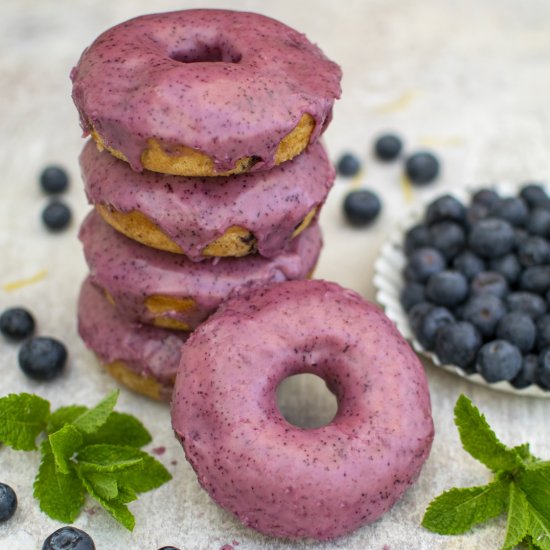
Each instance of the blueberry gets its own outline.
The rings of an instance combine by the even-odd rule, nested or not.
[[[499,273],[490,271],[484,271],[475,276],[470,285],[470,290],[472,295],[476,295],[484,293],[492,294],[502,299],[509,291],[508,283],[505,277]]]
[[[521,264],[526,267],[545,264],[550,262],[550,243],[545,238],[538,236],[530,236],[519,244],[517,255]]]
[[[521,273],[519,283],[520,289],[529,292],[540,294],[546,293],[550,288],[550,265],[537,265],[526,269]]]
[[[349,223],[354,226],[358,227],[367,226],[375,220],[379,214],[381,209],[381,203],[377,195],[370,191],[365,189],[361,189],[349,193],[346,197],[343,204],[344,212]]]
[[[474,362],[478,351],[482,344],[481,336],[475,327],[470,323],[462,321],[445,325],[438,330],[435,343],[435,351],[440,360],[444,364],[456,365],[464,369],[468,369]]]
[[[161,548],[158,549],[161,550],[179,550],[179,549],[173,546],[165,546]]]
[[[489,268],[491,271],[499,273],[505,277],[508,283],[512,285],[516,283],[519,277],[521,270],[521,266],[517,257],[513,252],[499,258],[492,259],[489,264]]]
[[[403,288],[400,297],[400,301],[405,311],[408,311],[414,306],[418,303],[425,301],[425,292],[424,287],[422,284],[414,282],[408,282]]]
[[[526,227],[528,234],[535,235],[542,237],[550,238],[550,210],[546,210],[541,208],[536,208],[531,211]]]
[[[393,134],[385,134],[378,137],[375,142],[374,149],[375,156],[382,161],[390,161],[396,159],[399,155],[402,149],[403,144],[400,138]]]
[[[95,545],[92,539],[88,534],[81,530],[71,526],[67,527],[62,527],[51,534],[43,543],[42,550],[95,550]]]
[[[479,221],[488,217],[489,209],[485,206],[479,203],[475,203],[466,208],[466,224],[469,228]]]
[[[482,205],[488,209],[492,207],[495,203],[499,201],[500,197],[496,191],[492,189],[484,188],[474,193],[472,197],[472,204],[478,204]]]
[[[522,366],[520,371],[516,377],[511,380],[511,384],[516,388],[521,389],[532,385],[535,381],[536,372],[538,367],[539,361],[537,355],[530,354],[524,356],[522,362]]]
[[[70,210],[66,204],[57,200],[55,200],[50,202],[42,212],[42,219],[47,228],[53,231],[59,231],[65,228],[69,225],[72,216]]]
[[[501,318],[505,315],[506,309],[501,299],[491,294],[480,294],[469,298],[461,311],[461,318],[473,324],[485,339],[492,337],[495,333],[496,327]]]
[[[518,348],[506,341],[502,340],[494,340],[482,346],[477,357],[476,369],[488,383],[494,383],[503,380],[511,380],[517,376],[521,369],[522,365],[522,357]]]
[[[530,183],[523,186],[520,192],[520,196],[527,204],[530,208],[534,208],[540,203],[549,198],[545,191],[541,185],[536,183]]]
[[[538,384],[544,389],[550,389],[550,348],[545,348],[547,349],[542,350],[538,358],[538,367],[535,373],[535,379]]]
[[[336,168],[339,175],[346,177],[350,177],[354,176],[359,173],[361,167],[361,163],[359,159],[354,155],[350,153],[344,153],[340,158],[337,163]]]
[[[550,198],[548,198],[543,201],[541,201],[538,205],[539,208],[550,211]]]
[[[429,228],[424,224],[417,224],[410,228],[405,234],[404,249],[406,256],[410,256],[415,249],[429,247],[430,243],[430,235]]]
[[[525,313],[533,319],[536,319],[545,313],[546,309],[546,305],[541,296],[529,292],[517,291],[518,292],[513,292],[506,296],[505,301],[507,308],[511,311],[520,311]]]
[[[516,248],[522,245],[530,236],[526,229],[517,227],[515,227],[514,230],[514,236]]]
[[[444,270],[429,277],[426,287],[426,295],[431,302],[448,307],[453,307],[464,301],[468,294],[468,283],[465,277],[460,272],[452,270]]]
[[[532,350],[535,342],[536,330],[535,324],[531,318],[526,314],[518,311],[508,313],[502,317],[497,326],[496,335],[497,339],[505,340],[514,345],[519,349],[522,354],[526,354]]]
[[[446,263],[444,258],[439,251],[432,248],[420,248],[413,252],[409,259],[404,271],[405,280],[423,283],[432,275],[446,268]]]
[[[527,220],[529,212],[526,204],[521,198],[515,197],[509,197],[498,200],[489,210],[489,217],[501,219],[506,221],[514,226],[524,226]]]
[[[478,222],[472,226],[468,239],[469,246],[472,251],[482,257],[491,259],[503,256],[508,253],[514,248],[515,242],[515,236],[513,227],[507,221],[494,218],[488,218]]]
[[[466,208],[461,202],[451,195],[447,194],[439,197],[429,204],[426,213],[426,221],[428,225],[441,221],[453,221],[460,224],[464,224],[466,217]]]
[[[439,250],[447,260],[451,260],[464,249],[466,241],[466,236],[463,227],[453,222],[444,221],[436,223],[430,226],[430,236],[431,246]]]
[[[473,278],[480,273],[486,270],[486,265],[483,259],[468,250],[464,250],[453,259],[452,264],[453,268],[460,272],[469,280]]]
[[[408,157],[405,164],[405,170],[408,177],[413,184],[420,185],[424,185],[430,183],[439,175],[440,165],[439,161],[435,155],[426,151],[418,152]]]
[[[0,482],[0,523],[4,522],[11,518],[14,514],[16,510],[17,506],[17,498],[15,493],[13,489],[8,485]]]
[[[5,310],[0,317],[0,331],[5,336],[13,340],[21,340],[28,337],[33,333],[35,326],[35,321],[30,312],[25,309],[17,307]]]
[[[69,180],[67,172],[62,167],[54,165],[50,165],[44,169],[40,176],[40,184],[44,192],[48,194],[55,194],[64,192],[68,188]]]
[[[67,352],[65,346],[60,342],[52,338],[44,337],[35,337],[25,342],[21,347],[18,358],[20,367],[27,376],[36,380],[45,381],[53,379],[61,373],[65,364],[67,357]]]
[[[430,302],[420,302],[412,307],[408,312],[408,316],[409,324],[414,335],[417,335],[419,331],[425,316],[436,307]]]
[[[537,319],[536,324],[536,340],[538,349],[541,350],[545,348],[550,348],[550,314],[545,314]]]
[[[441,307],[434,307],[424,316],[418,332],[416,335],[418,340],[426,349],[430,350],[434,349],[435,341],[438,330],[444,325],[455,322],[455,318],[451,312],[447,308]]]

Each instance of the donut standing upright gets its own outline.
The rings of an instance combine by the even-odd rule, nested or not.
[[[334,100],[339,97],[341,70],[303,35],[277,21],[256,14],[223,10],[187,10],[137,17],[105,31],[84,51],[72,73],[73,97],[84,133],[91,136],[79,157],[86,195],[94,208],[82,225],[80,235],[90,273],[81,290],[78,316],[80,336],[114,377],[136,391],[161,399],[169,400],[179,362],[179,349],[189,333],[211,315],[226,298],[241,287],[308,278],[314,270],[322,244],[317,218],[334,180],[334,170],[319,140],[331,119]]]

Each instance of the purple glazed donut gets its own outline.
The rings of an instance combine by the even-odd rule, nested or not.
[[[245,524],[267,535],[296,538],[332,539],[376,520],[387,511],[415,481],[429,453],[434,433],[428,387],[421,363],[392,323],[379,309],[351,291],[325,281],[291,281],[253,289],[229,300],[190,336],[183,349],[172,400],[172,425],[201,484],[216,502],[234,514]],[[276,389],[282,380],[297,373],[313,373],[323,378],[338,400],[338,411],[331,423],[320,428],[305,430],[292,425],[283,418],[276,404]]]

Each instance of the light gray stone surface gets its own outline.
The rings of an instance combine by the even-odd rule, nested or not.
[[[23,391],[37,392],[52,401],[54,407],[76,402],[93,404],[117,384],[101,370],[76,336],[75,307],[78,288],[86,270],[77,238],[77,227],[87,210],[76,159],[82,144],[76,113],[70,98],[69,71],[82,51],[101,31],[120,21],[146,12],[195,7],[228,7],[263,12],[302,30],[344,69],[343,96],[325,138],[332,158],[349,149],[364,158],[366,168],[359,184],[374,187],[384,199],[384,212],[374,228],[360,231],[347,228],[340,213],[341,198],[354,184],[338,179],[321,219],[326,243],[316,276],[337,281],[373,299],[373,263],[380,245],[411,200],[400,187],[400,163],[381,165],[369,155],[374,135],[389,128],[405,137],[407,152],[426,145],[437,150],[445,167],[436,188],[442,192],[457,186],[501,180],[550,179],[550,3],[543,0],[465,0],[461,2],[426,0],[279,1],[269,3],[249,0],[189,2],[130,0],[9,0],[2,2],[0,24],[0,164],[4,170],[0,186],[0,309],[21,303],[36,313],[39,334],[60,337],[70,349],[69,365],[63,377],[49,384],[32,383],[17,369],[17,346],[0,341],[0,395]],[[174,475],[174,480],[130,505],[138,523],[133,533],[126,532],[90,500],[75,524],[92,534],[98,549],[155,549],[170,543],[184,550],[214,549],[229,543],[240,550],[317,548],[321,549],[498,548],[504,536],[504,520],[495,520],[465,536],[446,538],[426,532],[418,525],[429,501],[447,487],[483,484],[489,478],[486,470],[462,451],[452,419],[453,404],[463,391],[485,412],[498,435],[510,445],[530,440],[536,455],[550,458],[549,401],[499,394],[427,365],[436,431],[432,453],[416,486],[380,521],[332,543],[292,542],[267,538],[241,526],[228,514],[215,505],[200,488],[171,432],[168,408],[123,390],[118,408],[138,415],[155,436],[151,448],[165,446],[166,452],[159,457]],[[14,550],[38,549],[46,536],[61,525],[42,514],[32,496],[32,483],[39,455],[0,448],[0,480],[12,484],[19,498],[19,508],[13,519],[0,526],[0,548]],[[46,163],[61,162],[70,172],[73,180],[67,197],[76,217],[70,230],[58,235],[47,234],[40,223],[40,212],[46,202],[37,185],[37,174]],[[45,271],[41,281],[9,292],[5,285]],[[413,202],[434,189],[413,192]]]

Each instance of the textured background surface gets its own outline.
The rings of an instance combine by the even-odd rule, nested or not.
[[[77,156],[82,145],[76,113],[70,98],[69,71],[83,49],[105,28],[130,17],[152,11],[198,7],[229,7],[258,11],[276,17],[304,32],[344,69],[343,98],[337,105],[326,139],[332,159],[348,148],[363,158],[367,166],[360,183],[377,189],[384,199],[384,212],[374,228],[361,232],[346,227],[340,213],[341,200],[352,184],[338,180],[322,217],[326,244],[316,276],[334,280],[373,299],[373,263],[381,242],[409,204],[399,185],[400,163],[385,167],[369,156],[373,137],[382,130],[395,129],[405,138],[407,151],[427,145],[439,151],[445,167],[437,191],[468,184],[503,180],[550,179],[550,5],[547,1],[477,0],[451,1],[431,0],[279,1],[187,2],[131,0],[41,0],[8,0],[3,2],[0,26],[0,163],[4,171],[0,188],[0,309],[20,303],[35,311],[40,333],[63,338],[70,350],[69,366],[61,379],[46,385],[29,382],[16,365],[17,347],[0,340],[0,393],[34,391],[51,400],[54,407],[75,402],[93,404],[114,386],[76,336],[75,302],[85,267],[76,233],[87,208],[78,176]],[[174,475],[173,481],[131,505],[138,524],[133,534],[124,531],[90,500],[76,524],[94,536],[98,550],[131,548],[149,550],[172,543],[183,550],[215,549],[229,543],[239,550],[318,548],[326,549],[497,548],[503,537],[504,521],[496,520],[466,536],[449,538],[432,535],[418,526],[429,500],[451,485],[465,486],[486,483],[487,471],[462,451],[452,421],[452,408],[461,391],[472,397],[505,442],[515,444],[529,439],[537,455],[550,457],[549,400],[509,396],[476,386],[428,365],[436,432],[433,450],[417,485],[382,520],[334,543],[291,542],[266,538],[242,527],[200,489],[171,432],[167,407],[123,390],[118,408],[138,415],[155,436],[151,447],[166,447],[161,459]],[[39,455],[0,449],[0,479],[16,488],[20,508],[12,520],[0,527],[0,549],[25,550],[40,547],[43,539],[60,525],[40,513],[32,497],[32,481]],[[45,202],[35,181],[42,166],[59,161],[69,169],[74,181],[66,198],[73,208],[76,220],[68,231],[59,235],[46,234],[38,219]],[[42,281],[10,292],[4,285],[45,271]],[[414,201],[433,190],[414,191]]]

